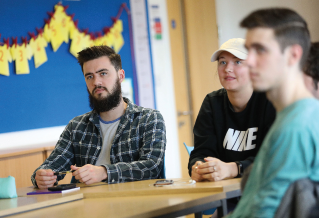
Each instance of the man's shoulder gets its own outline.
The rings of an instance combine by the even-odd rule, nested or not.
[[[128,122],[127,126],[131,126],[130,128],[139,126],[151,125],[155,125],[156,124],[159,129],[165,129],[165,122],[163,117],[161,113],[157,110],[136,105],[131,102],[129,102],[126,113],[125,118]]]
[[[140,106],[137,105],[131,102],[129,102],[128,105],[128,114],[139,114],[141,116],[147,116],[156,115],[162,117],[162,116],[159,110],[148,108]]]
[[[71,120],[69,122],[68,127],[69,131],[71,129],[81,129],[85,128],[89,125],[94,125],[94,112],[92,111],[86,113],[75,117]]]
[[[307,138],[306,135],[310,136],[314,134],[317,135],[317,129],[319,129],[319,112],[318,114],[319,108],[319,101],[312,99],[304,99],[300,100],[285,108],[277,114],[277,117],[273,127],[274,133],[275,138],[284,137],[296,136]]]
[[[84,114],[74,117],[70,122],[88,122],[90,117],[93,115],[93,111],[89,111],[91,112],[88,112]]]
[[[136,110],[133,112],[139,115],[134,117],[137,117],[135,118],[139,117],[140,119],[147,118],[154,119],[158,119],[163,120],[163,117],[160,111],[155,109],[147,108],[139,106],[137,106]]]
[[[307,99],[303,99],[296,102],[279,112],[279,116],[286,121],[286,122],[291,124],[292,125],[287,125],[287,128],[295,128],[299,126],[301,128],[308,126],[313,123],[314,124],[319,124],[318,120],[319,118],[319,101],[315,99],[311,98]]]

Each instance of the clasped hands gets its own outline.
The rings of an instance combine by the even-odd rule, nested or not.
[[[237,166],[235,162],[226,163],[216,158],[210,157],[204,158],[205,162],[204,163],[201,161],[197,161],[192,167],[192,169],[191,178],[197,182],[204,181],[219,181],[228,178],[233,178],[237,176],[238,174]]]
[[[104,166],[96,166],[89,164],[88,164],[81,167],[77,167],[73,165],[71,165],[71,170],[75,170],[72,174],[74,177],[82,183],[84,183],[87,185],[102,181],[106,179],[107,177],[107,172]],[[38,169],[36,173],[35,179],[37,183],[39,189],[45,189],[53,186],[57,179],[57,177],[51,169]]]

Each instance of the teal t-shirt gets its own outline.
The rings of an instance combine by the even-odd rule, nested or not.
[[[315,181],[319,181],[319,101],[312,98],[307,98],[296,102],[277,113],[276,119],[265,138],[258,154],[254,162],[254,165],[244,190],[242,197],[235,210],[229,217],[233,218],[260,217],[273,217],[275,214],[283,196],[288,188],[293,182],[302,178],[309,178]]]

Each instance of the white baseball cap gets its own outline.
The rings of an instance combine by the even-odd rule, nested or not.
[[[245,39],[239,38],[235,38],[231,39],[222,44],[219,50],[215,51],[211,57],[211,62],[212,62],[216,61],[219,55],[224,51],[226,51],[232,54],[238,58],[244,60],[246,59],[248,54],[247,50],[244,46],[245,42]]]

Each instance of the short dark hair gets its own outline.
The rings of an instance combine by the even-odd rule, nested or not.
[[[77,58],[80,65],[82,69],[82,73],[83,71],[83,64],[88,61],[99,58],[99,57],[106,56],[110,59],[110,61],[116,70],[117,71],[121,69],[122,69],[121,58],[119,54],[116,54],[114,50],[108,46],[104,45],[100,45],[102,46],[97,46],[89,47],[79,52],[78,51],[78,56]]]
[[[306,75],[312,77],[315,87],[316,91],[318,89],[319,75],[319,42],[313,42],[311,46],[307,61],[306,62],[304,71]]]
[[[305,63],[308,56],[309,51],[311,42],[310,40],[310,36],[306,21],[298,14],[294,11],[286,8],[271,8],[267,9],[263,9],[259,10],[253,12],[241,21],[240,26],[249,29],[251,29],[259,27],[270,28],[274,30],[274,34],[280,46],[282,52],[289,46],[294,44],[298,44],[303,48],[303,53],[300,62],[300,69],[303,69]]]

